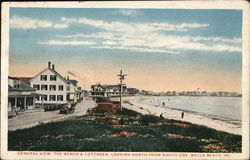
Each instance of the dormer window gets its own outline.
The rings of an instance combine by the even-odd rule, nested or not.
[[[47,81],[47,75],[41,75],[40,78],[41,81]]]
[[[15,88],[19,88],[20,84],[20,81],[18,80],[14,80],[13,83],[13,87]]]
[[[50,75],[50,81],[56,81],[57,76],[55,75]]]

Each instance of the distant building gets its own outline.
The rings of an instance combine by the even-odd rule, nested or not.
[[[30,109],[34,109],[35,107],[35,98],[40,96],[41,95],[34,92],[37,90],[24,83],[19,79],[15,77],[9,77],[8,80],[8,114],[10,117],[13,113],[14,114],[19,111],[24,111]]]
[[[100,84],[92,85],[91,88],[91,96],[94,97],[115,97],[120,95],[120,85],[102,85],[99,83]],[[125,86],[124,85],[122,91],[124,92],[121,94],[126,95],[127,93],[127,87]]]
[[[127,94],[130,95],[138,95],[139,94],[139,90],[135,88],[127,88]]]
[[[55,64],[51,65],[51,62],[48,62],[48,67],[43,70],[32,78],[30,81],[30,86],[37,90],[35,92],[44,95],[41,97],[37,97],[35,103],[38,104],[42,104],[46,105],[53,104],[58,104],[75,103],[77,100],[76,96],[77,96],[76,90],[77,86],[77,81],[73,80],[67,80],[61,76],[58,72],[55,71]]]
[[[67,77],[68,82],[69,80],[70,86],[69,84],[70,88],[69,93],[67,99],[71,100],[74,104],[75,103],[82,99],[83,99],[83,94],[81,88],[82,87],[78,87],[78,81],[76,80],[69,79],[69,77]]]

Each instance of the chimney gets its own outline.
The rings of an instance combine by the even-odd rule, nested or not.
[[[48,68],[52,67],[51,66],[51,62],[49,60],[48,64]]]
[[[67,80],[69,80],[69,76],[67,76]]]
[[[54,70],[55,66],[56,65],[52,64],[52,70]]]

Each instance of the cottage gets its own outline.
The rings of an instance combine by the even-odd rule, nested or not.
[[[18,112],[20,111],[24,111],[30,109],[34,109],[35,107],[35,98],[40,97],[41,95],[34,92],[37,90],[24,83],[19,79],[15,77],[8,77],[8,114],[9,116],[14,115]]]
[[[99,83],[100,84],[92,85],[91,88],[91,96],[94,97],[116,97],[120,95],[120,85],[102,85]],[[123,93],[122,93],[123,95],[127,94],[126,88],[128,87],[124,86],[123,87]]]
[[[69,80],[70,86],[70,90],[68,95],[68,99],[72,100],[73,104],[74,103],[81,101],[83,99],[82,94],[82,92],[81,87],[78,87],[78,82],[77,80],[69,79],[69,77],[67,77],[68,82]]]
[[[139,90],[135,88],[127,88],[127,93],[130,95],[138,95],[139,94]]]

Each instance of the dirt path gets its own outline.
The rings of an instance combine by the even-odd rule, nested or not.
[[[8,120],[8,130],[15,130],[19,129],[28,128],[35,126],[41,123],[45,123],[67,119],[71,117],[85,115],[88,108],[91,108],[96,106],[96,104],[93,100],[89,98],[85,98],[84,100],[76,105],[75,112],[71,114],[59,114],[59,110],[53,111],[44,112],[43,110],[37,111],[21,114]]]

